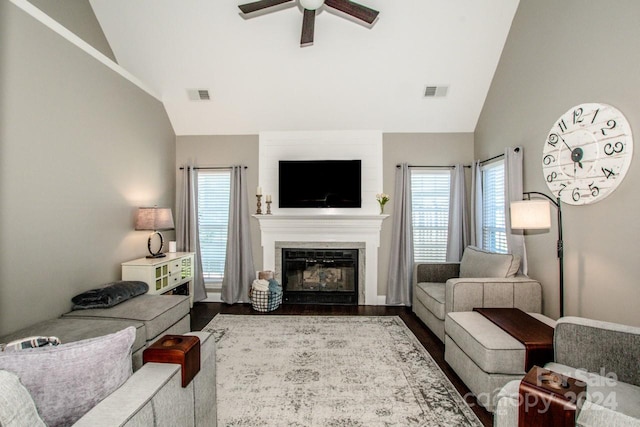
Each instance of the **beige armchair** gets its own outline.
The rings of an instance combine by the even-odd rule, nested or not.
[[[539,282],[524,275],[517,275],[520,265],[519,257],[509,254],[502,254],[487,252],[472,246],[465,249],[461,263],[416,263],[414,267],[414,284],[412,310],[434,333],[443,342],[445,337],[444,322],[447,312],[471,311],[474,307],[515,307],[527,312],[541,313],[542,300],[541,286]]]
[[[554,345],[555,361],[544,366],[557,373],[583,381],[587,384],[586,395],[574,424],[580,427],[603,426],[640,427],[640,370],[637,365],[640,354],[640,328],[609,322],[577,317],[562,317],[557,322],[554,335]],[[499,391],[494,420],[494,427],[518,427],[519,404],[523,403],[519,398],[519,389],[520,381],[510,381]]]

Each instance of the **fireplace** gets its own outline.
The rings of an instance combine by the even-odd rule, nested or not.
[[[359,305],[384,305],[384,296],[378,296],[378,250],[380,242],[380,231],[383,220],[389,215],[343,215],[339,214],[327,215],[280,215],[254,215],[260,224],[261,232],[261,241],[263,249],[263,270],[273,270],[276,278],[280,283],[284,283],[282,260],[282,249],[354,249],[358,251],[357,296]]]
[[[283,299],[284,303],[301,303],[358,305],[358,272],[359,268],[358,257],[359,249],[325,248],[282,248],[282,282],[284,294]]]

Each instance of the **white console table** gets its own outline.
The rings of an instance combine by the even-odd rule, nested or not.
[[[135,280],[142,281],[148,284],[149,288],[148,294],[164,294],[183,284],[188,283],[190,306],[193,307],[193,286],[194,264],[194,252],[178,252],[174,253],[166,253],[166,257],[158,258],[142,258],[122,263],[122,280]]]

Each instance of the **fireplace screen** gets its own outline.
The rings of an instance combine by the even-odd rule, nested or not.
[[[284,301],[294,303],[343,304],[350,304],[357,305],[358,261],[358,249],[283,249],[283,260],[282,264],[283,270],[283,281]]]

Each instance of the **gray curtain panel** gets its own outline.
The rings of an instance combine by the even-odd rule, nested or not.
[[[250,231],[250,212],[246,184],[246,172],[244,166],[233,166],[231,171],[230,202],[227,245],[224,277],[222,283],[221,297],[223,302],[230,304],[248,301],[249,286],[255,278],[255,274]]]
[[[478,160],[473,162],[472,169],[471,196],[471,201],[470,236],[470,245],[482,248],[483,242],[482,230],[483,216],[483,204],[482,181],[482,177],[481,162]]]
[[[403,163],[400,167],[396,169],[394,201],[393,206],[393,216],[390,259],[388,275],[388,288],[386,298],[386,304],[412,306],[413,247],[411,199],[410,172],[408,163]]]
[[[467,210],[466,183],[463,164],[456,164],[451,173],[448,234],[447,239],[447,247],[446,262],[457,262],[461,261],[464,250],[469,243],[470,235]]]
[[[185,165],[182,170],[181,177],[181,186],[178,192],[176,235],[176,242],[177,250],[181,252],[195,252],[194,279],[194,302],[202,301],[207,297],[203,278],[198,226],[197,193],[197,171],[192,165]]]
[[[514,201],[519,201],[523,199],[523,147],[507,147],[505,150],[505,222],[508,252],[521,257],[520,272],[527,275],[527,261],[523,230],[511,230],[510,207],[510,203]]]

